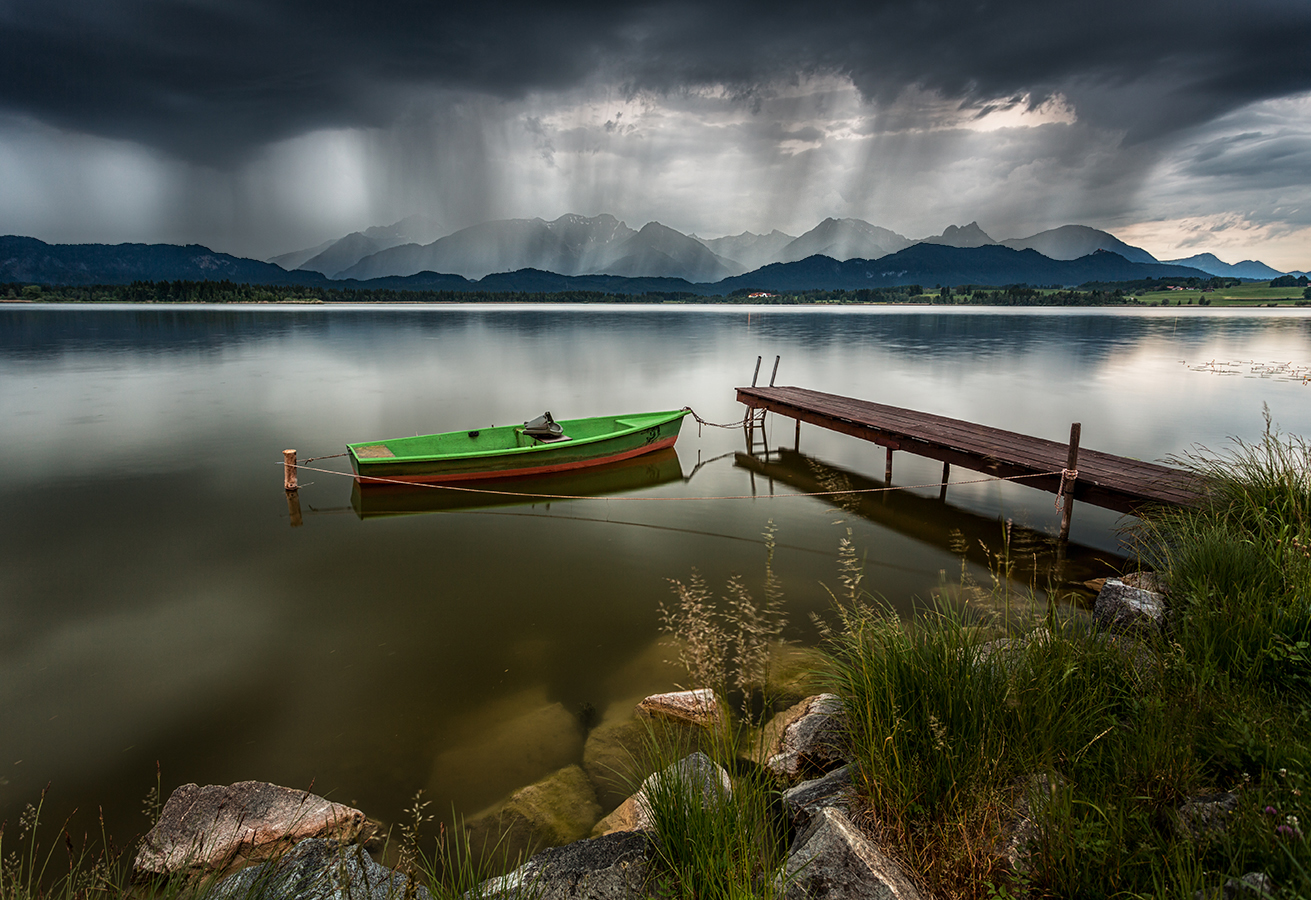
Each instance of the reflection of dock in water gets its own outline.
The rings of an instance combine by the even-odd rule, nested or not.
[[[1003,550],[1003,522],[949,504],[939,497],[924,497],[907,490],[883,490],[885,483],[834,467],[800,453],[780,448],[763,458],[739,452],[735,455],[735,465],[804,493],[874,490],[878,492],[832,494],[815,498],[904,535],[956,554],[964,554],[971,562],[995,568],[998,556]],[[1087,580],[1119,574],[1126,561],[1123,557],[1073,542],[1061,542],[1058,538],[1030,528],[1011,525],[1008,551],[1011,577],[1021,583],[1034,583],[1038,589],[1061,585],[1078,585]]]
[[[522,478],[510,478],[466,483],[457,488],[434,486],[354,483],[351,500],[353,509],[361,519],[378,517],[561,502],[573,497],[598,497],[640,490],[684,480],[677,452],[669,448],[610,464],[565,472]]]

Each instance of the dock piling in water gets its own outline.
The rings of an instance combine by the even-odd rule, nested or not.
[[[1064,541],[1068,540],[1072,516],[1073,502],[1073,495],[1077,478],[1077,469],[1081,431],[1081,423],[1073,423],[1071,426],[1066,468],[1063,473],[1060,488],[1061,514],[1060,539]]]

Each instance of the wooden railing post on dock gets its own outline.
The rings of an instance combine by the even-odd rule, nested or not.
[[[1062,504],[1062,512],[1060,534],[1060,541],[1068,541],[1071,523],[1073,503],[1073,495],[1077,474],[1078,455],[1081,432],[1081,423],[1073,423],[1071,427],[1067,463],[1063,473],[1060,487]]]
[[[752,387],[756,387],[760,368],[763,357],[758,355],[754,373],[753,372]]]
[[[776,377],[781,359],[781,355],[776,355],[776,357],[771,376],[769,384],[770,387],[774,387]]]

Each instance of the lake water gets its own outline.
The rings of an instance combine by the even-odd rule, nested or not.
[[[1286,431],[1311,434],[1311,316],[1300,310],[981,310],[662,307],[22,307],[0,308],[0,509],[0,817],[11,820],[50,783],[47,821],[101,806],[120,845],[147,825],[139,810],[160,763],[165,794],[179,784],[257,779],[312,789],[394,822],[420,787],[437,811],[473,812],[578,754],[582,742],[543,710],[619,709],[678,680],[660,644],[658,606],[694,567],[716,588],[735,572],[760,588],[764,529],[773,521],[794,641],[814,641],[808,613],[828,610],[838,542],[850,530],[870,588],[904,611],[962,570],[947,536],[988,537],[1009,519],[1036,543],[1058,527],[1051,495],[999,482],[954,485],[938,503],[939,464],[898,453],[893,484],[931,486],[847,506],[796,494],[809,483],[875,486],[883,480],[881,448],[805,425],[800,450],[762,465],[742,459],[743,432],[685,425],[676,452],[564,487],[606,499],[454,507],[421,495],[362,496],[341,474],[302,473],[301,527],[294,527],[282,486],[281,450],[296,447],[302,458],[339,453],[347,442],[520,422],[549,410],[558,418],[684,407],[715,423],[741,419],[733,387],[749,383],[759,354],[764,384],[779,354],[778,381],[944,414],[1062,441],[1080,420],[1083,446],[1147,459],[1261,435],[1263,402]],[[1074,576],[1099,574],[1116,561],[1120,516],[1080,504],[1074,515]],[[793,422],[769,419],[770,447],[793,446]],[[340,457],[314,464],[343,473]]]

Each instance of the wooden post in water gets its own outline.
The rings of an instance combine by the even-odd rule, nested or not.
[[[298,491],[289,489],[286,493],[291,528],[303,526],[303,519],[299,499]]]
[[[950,475],[950,463],[944,461],[943,465],[939,501],[945,501]]]
[[[297,450],[293,449],[287,449],[283,451],[284,457],[284,487],[286,491],[292,492],[298,491],[297,470]]]
[[[799,452],[799,445],[801,430],[801,420],[799,417],[796,421],[796,425],[794,443],[794,452]]]
[[[1068,541],[1071,523],[1073,503],[1073,495],[1076,478],[1074,474],[1063,474],[1061,486],[1062,510],[1060,537],[1061,542]],[[1081,435],[1081,423],[1073,423],[1071,427],[1067,461],[1065,468],[1069,473],[1077,473],[1079,443]]]
[[[885,465],[885,483],[890,486],[892,481],[892,468],[893,450],[890,446],[886,448]]]

